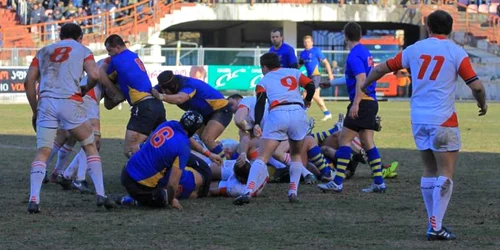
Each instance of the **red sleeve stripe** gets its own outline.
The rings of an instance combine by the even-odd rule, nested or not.
[[[393,72],[398,70],[403,69],[402,62],[402,52],[399,52],[395,57],[388,60],[387,60],[386,64],[389,69]]]
[[[84,61],[85,62],[89,60],[91,60],[95,61],[93,54],[91,54],[85,58]]]
[[[460,76],[465,82],[467,84],[469,84],[475,81],[476,80],[478,80],[477,74],[476,73],[472,67],[469,57],[465,57],[460,64],[458,71],[458,72]]]
[[[34,57],[30,65],[30,67],[39,67],[39,61],[37,57]]]

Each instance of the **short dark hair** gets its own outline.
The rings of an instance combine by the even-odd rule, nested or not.
[[[268,52],[266,53],[260,57],[260,65],[262,66],[266,66],[269,70],[275,69],[280,67],[280,61],[278,55],[272,52]]]
[[[243,96],[242,95],[235,93],[237,94],[233,94],[231,95],[226,99],[243,99]]]
[[[344,27],[344,34],[348,41],[354,42],[358,42],[361,40],[362,34],[362,29],[360,25],[358,23],[354,22],[348,22]]]
[[[281,28],[274,28],[276,29],[272,29],[271,32],[271,33],[278,32],[279,32],[280,36],[283,36],[283,32]]]
[[[452,31],[453,23],[453,19],[451,15],[447,12],[442,10],[437,10],[433,12],[427,17],[427,25],[429,28],[430,32],[434,34],[445,35],[449,35]]]
[[[80,26],[74,23],[66,23],[61,27],[60,34],[60,38],[61,40],[68,39],[72,39],[77,40],[83,36],[83,34],[82,30]]]
[[[125,44],[123,40],[120,36],[116,34],[113,34],[106,38],[104,45],[108,44],[110,47],[114,48],[118,46],[125,46]]]

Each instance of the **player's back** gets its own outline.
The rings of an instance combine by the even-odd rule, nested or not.
[[[467,53],[461,48],[449,40],[432,37],[418,42],[404,50],[402,54],[402,58],[403,66],[410,68],[412,81],[411,113],[413,124],[429,124],[440,125],[454,115],[455,110],[454,103],[457,80],[461,64],[468,59]]]
[[[263,91],[259,89],[262,88],[265,90],[269,103],[269,109],[272,109],[281,104],[286,103],[295,103],[303,105],[303,101],[302,96],[300,90],[300,86],[299,82],[301,81],[300,77],[304,77],[300,71],[296,69],[288,68],[279,68],[279,69],[268,72],[261,80],[257,86],[257,92]]]
[[[133,155],[127,164],[127,168],[126,169],[132,179],[146,186],[155,187],[166,171],[176,165],[179,166],[179,156],[182,155],[187,156],[190,152],[189,139],[185,131],[180,123],[176,121],[168,121],[160,125],[151,135],[138,152]]]
[[[354,99],[356,91],[356,82],[357,84],[356,76],[363,73],[368,76],[370,72],[374,65],[373,58],[369,50],[362,44],[358,44],[352,48],[347,58],[346,63],[345,75],[346,83],[347,90],[351,101]],[[364,94],[363,92],[363,100],[376,100],[376,81],[368,85]]]
[[[181,76],[182,80],[181,90],[184,89],[188,89],[191,94],[191,98],[183,104],[178,106],[185,110],[193,109],[197,111],[204,116],[209,114],[216,110],[224,107],[228,105],[228,102],[220,92],[205,82],[195,78]]]
[[[140,59],[137,54],[127,49],[112,57],[110,65],[108,69],[108,74],[117,77],[118,83],[122,92],[131,105],[145,97],[150,95],[152,86],[151,82],[146,69],[143,63]]]
[[[87,60],[94,60],[93,56],[90,50],[78,42],[72,39],[66,39],[44,47],[37,53],[34,63],[37,63],[40,71],[40,97],[63,98],[67,98],[74,97],[78,99],[81,92],[79,86],[80,81],[84,73],[84,62]]]
[[[252,127],[255,121],[255,107],[257,100],[258,99],[254,96],[250,96],[242,99],[239,104],[238,107],[244,107],[248,108],[248,116],[250,117],[250,121],[247,120],[247,122],[251,122],[252,125]],[[264,115],[263,117],[266,117],[268,113],[269,108],[269,104],[266,102],[265,106]],[[260,122],[263,123],[264,120]]]

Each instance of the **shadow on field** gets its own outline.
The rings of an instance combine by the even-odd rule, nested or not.
[[[180,249],[326,249],[338,248],[387,249],[434,248],[437,244],[427,242],[425,238],[426,222],[425,208],[421,198],[419,185],[422,166],[418,152],[414,150],[387,148],[380,149],[385,163],[396,160],[400,162],[397,179],[387,179],[388,191],[384,194],[364,194],[359,191],[370,183],[370,172],[368,166],[360,165],[353,179],[346,181],[344,192],[340,194],[320,193],[315,186],[300,185],[299,190],[300,204],[288,204],[286,196],[287,184],[268,184],[261,197],[254,199],[251,204],[241,207],[233,206],[230,198],[209,198],[181,201],[185,211],[122,208],[108,212],[96,208],[93,195],[81,195],[71,191],[63,191],[55,184],[43,185],[41,196],[41,215],[25,215],[29,187],[29,167],[34,156],[36,140],[33,136],[0,135],[0,149],[2,153],[2,174],[0,184],[0,204],[2,208],[0,234],[2,238],[0,249],[41,248],[59,248],[64,245],[70,245],[75,248],[88,248],[89,244],[94,248],[124,248],[130,249],[145,248]],[[500,190],[498,164],[499,154],[462,152],[460,156],[454,181],[454,193],[444,223],[458,234],[459,239],[455,242],[437,243],[440,248],[449,247],[456,249],[500,249],[500,207],[499,196]],[[122,152],[122,139],[103,139],[101,151],[107,192],[111,194],[125,193],[119,182],[120,171],[126,160]],[[52,170],[54,164],[49,164],[48,171]]]

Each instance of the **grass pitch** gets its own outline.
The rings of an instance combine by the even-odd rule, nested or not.
[[[419,187],[422,165],[411,136],[408,102],[388,102],[380,104],[383,128],[374,138],[385,162],[399,160],[398,178],[387,180],[388,190],[385,194],[364,194],[359,191],[371,182],[368,165],[360,165],[354,178],[346,181],[343,194],[322,193],[314,186],[301,185],[299,189],[300,204],[289,204],[286,196],[287,184],[268,184],[261,197],[242,207],[233,206],[231,198],[208,198],[181,201],[185,211],[145,209],[118,209],[110,212],[96,208],[94,196],[65,191],[55,184],[44,184],[41,195],[41,214],[33,215],[25,214],[29,192],[29,168],[34,155],[36,142],[31,125],[31,113],[28,105],[1,105],[0,134],[1,169],[0,184],[0,249],[58,249],[62,248],[85,249],[313,249],[429,249],[500,249],[500,182],[499,159],[500,147],[498,126],[500,119],[495,112],[500,104],[491,104],[487,117],[477,117],[477,109],[474,103],[457,103],[463,146],[454,180],[454,191],[444,224],[457,233],[458,239],[453,242],[427,242],[425,237],[426,225],[426,214]],[[126,104],[123,110],[101,111],[103,140],[101,153],[105,177],[105,187],[108,194],[125,193],[119,181],[120,171],[125,162],[122,152],[122,142],[129,113]],[[322,114],[314,103],[309,114],[317,119],[315,131],[329,129],[334,121],[320,122]],[[346,102],[328,102],[328,106],[334,115],[339,112],[345,113]],[[182,113],[174,106],[167,106],[167,119],[179,119]],[[224,138],[235,138],[237,129],[232,125],[224,134]],[[53,170],[53,163],[47,168]]]

